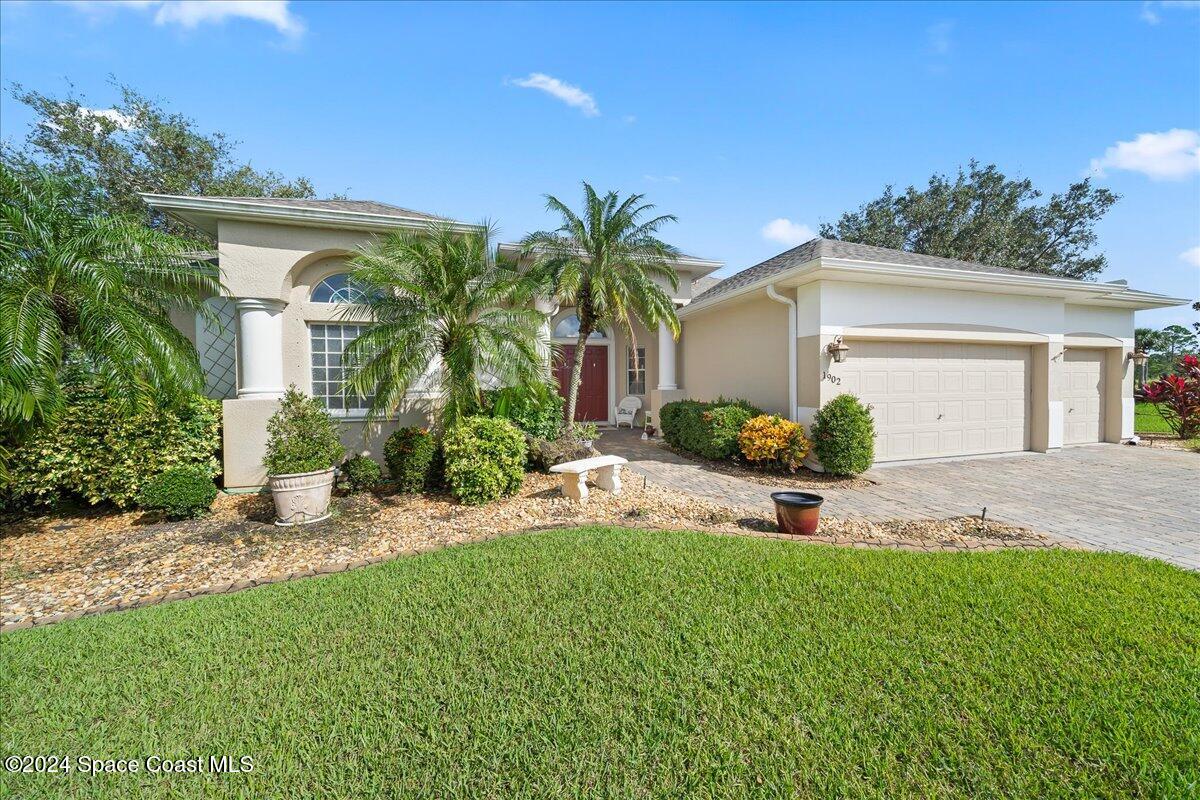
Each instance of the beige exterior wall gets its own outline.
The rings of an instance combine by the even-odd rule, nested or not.
[[[679,362],[683,364],[682,393],[692,399],[709,400],[722,395],[747,399],[770,413],[788,416],[788,307],[763,295],[759,298],[728,304],[717,311],[683,320]]]

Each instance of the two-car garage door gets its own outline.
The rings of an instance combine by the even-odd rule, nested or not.
[[[839,390],[853,394],[872,406],[876,427],[876,461],[887,461],[1027,450],[1030,438],[1030,350],[1029,346],[964,343],[868,341],[852,341],[850,357],[838,366]]]

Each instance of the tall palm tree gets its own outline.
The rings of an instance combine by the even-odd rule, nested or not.
[[[7,440],[53,417],[64,403],[63,374],[78,367],[112,396],[132,404],[144,404],[203,389],[203,375],[195,348],[168,318],[172,308],[204,312],[203,300],[221,291],[218,268],[196,258],[197,243],[148,228],[135,218],[97,214],[86,186],[35,170],[20,173],[0,162],[0,431]]]
[[[536,259],[536,271],[547,279],[560,303],[574,306],[580,323],[564,417],[568,431],[573,427],[587,339],[597,329],[612,327],[624,329],[633,341],[632,320],[637,319],[650,330],[665,322],[676,337],[680,329],[672,300],[656,279],[678,288],[678,275],[669,262],[680,251],[656,238],[659,230],[665,223],[677,221],[673,215],[649,216],[656,206],[644,202],[644,194],[633,194],[622,200],[615,191],[601,196],[584,181],[584,205],[578,215],[555,196],[546,195],[547,209],[560,215],[562,223],[556,230],[535,232],[526,236],[522,244],[527,255]]]
[[[422,232],[394,232],[363,247],[351,260],[353,281],[364,291],[361,303],[346,310],[349,317],[369,313],[374,323],[347,347],[344,357],[346,387],[363,397],[374,395],[369,414],[377,419],[398,409],[408,391],[427,380],[439,397],[441,426],[448,428],[480,407],[482,378],[487,377],[504,384],[525,384],[543,379],[543,353],[548,344],[541,330],[542,315],[527,306],[538,291],[538,282],[512,264],[492,257],[492,228],[484,224],[478,231],[463,232],[446,223],[434,223]]]

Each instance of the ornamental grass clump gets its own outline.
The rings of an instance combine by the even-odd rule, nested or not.
[[[340,440],[339,427],[331,415],[319,401],[302,393],[293,385],[285,392],[279,408],[268,422],[268,444],[263,463],[270,476],[292,475],[328,470],[341,461],[345,452]]]
[[[800,425],[777,416],[763,414],[748,420],[742,428],[738,440],[741,452],[748,461],[760,466],[772,468],[784,468],[793,473],[798,469],[809,452],[811,444]]]
[[[850,476],[861,474],[870,468],[874,460],[874,425],[869,408],[863,404],[853,395],[843,394],[828,402],[816,412],[812,429],[813,449],[825,470],[833,475]]]

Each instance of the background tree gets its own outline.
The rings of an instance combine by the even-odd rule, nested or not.
[[[1092,186],[1088,179],[1072,184],[1064,193],[1051,195],[1044,203],[1037,202],[1042,195],[1029,180],[1010,180],[993,165],[982,167],[973,160],[965,173],[961,168],[955,177],[933,174],[924,190],[910,187],[898,196],[889,185],[880,197],[843,216],[834,224],[821,224],[820,236],[830,238],[1071,278],[1092,279],[1106,267],[1104,255],[1087,255],[1097,241],[1094,226],[1119,198],[1113,192]]]
[[[101,214],[93,203],[98,195],[94,188],[40,171],[19,174],[0,163],[0,426],[6,440],[53,417],[63,404],[67,368],[77,367],[107,394],[132,405],[145,405],[203,389],[203,376],[195,348],[167,317],[172,308],[204,313],[203,300],[221,290],[216,266],[194,260],[196,242],[148,227],[132,216]]]
[[[95,210],[144,218],[154,227],[201,237],[203,233],[183,228],[183,224],[147,207],[136,194],[140,191],[170,194],[232,196],[314,197],[314,186],[304,177],[288,180],[276,172],[259,170],[234,158],[237,143],[222,132],[201,133],[195,121],[179,113],[168,112],[157,103],[127,86],[117,85],[122,99],[109,109],[96,110],[72,89],[61,99],[13,85],[12,96],[37,114],[21,151],[5,146],[2,157],[10,168],[24,171],[35,167],[67,179],[86,177],[96,195],[91,202]]]
[[[1161,349],[1162,334],[1158,330],[1146,327],[1139,327],[1135,329],[1134,350],[1151,356]],[[1150,365],[1149,360],[1141,366],[1139,378],[1140,383],[1145,383],[1148,378]]]
[[[448,224],[437,223],[420,232],[393,232],[365,247],[351,261],[353,280],[365,293],[362,303],[347,309],[348,318],[370,312],[375,323],[347,347],[343,360],[347,388],[363,397],[375,395],[369,413],[376,418],[396,411],[409,391],[428,378],[439,395],[441,425],[448,428],[479,409],[481,398],[480,378],[485,375],[503,384],[524,384],[544,379],[542,353],[548,345],[542,332],[543,315],[528,306],[541,287],[535,279],[510,263],[493,258],[492,229],[486,226],[474,233],[461,233]]]
[[[633,194],[622,201],[616,192],[609,192],[602,197],[584,181],[584,204],[578,215],[556,197],[547,195],[547,209],[560,215],[563,223],[553,231],[537,231],[526,236],[522,243],[526,254],[536,259],[536,270],[546,281],[562,304],[573,305],[580,323],[564,419],[568,431],[572,431],[587,339],[597,329],[608,327],[624,328],[633,342],[632,320],[636,318],[650,330],[665,322],[677,337],[679,325],[671,298],[654,280],[658,279],[677,289],[678,275],[667,260],[678,256],[678,250],[656,238],[660,227],[677,219],[671,215],[648,216],[656,206],[643,202],[644,194]]]

